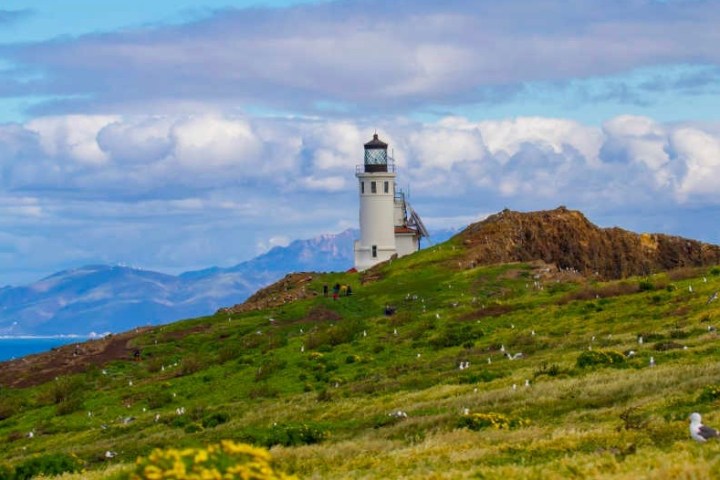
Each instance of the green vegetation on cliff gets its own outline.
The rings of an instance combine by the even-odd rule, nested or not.
[[[59,350],[53,353],[54,370],[34,357],[2,367],[14,377],[0,376],[0,455],[7,472],[48,455],[63,455],[85,470],[62,478],[119,478],[133,471],[137,456],[147,457],[155,448],[196,448],[229,440],[271,449],[274,469],[301,478],[715,478],[720,477],[720,443],[697,444],[689,438],[687,416],[699,411],[708,425],[720,426],[720,344],[715,327],[720,319],[720,300],[709,301],[720,288],[720,268],[711,266],[687,268],[608,282],[540,262],[476,266],[467,262],[468,245],[459,238],[388,263],[365,273],[298,274],[257,295],[247,308],[129,333],[117,357],[64,374],[63,365],[76,365]],[[354,294],[332,299],[332,285],[350,285]],[[34,374],[54,377],[33,386]],[[322,296],[323,285],[330,286],[330,297]]]

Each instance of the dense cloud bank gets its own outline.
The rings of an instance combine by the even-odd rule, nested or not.
[[[346,121],[299,119],[262,119],[216,115],[188,116],[70,116],[39,117],[24,124],[0,125],[0,258],[9,272],[38,265],[72,266],[85,261],[129,261],[160,270],[185,269],[237,262],[257,254],[269,246],[357,225],[355,165],[362,162],[362,143],[370,138],[374,128],[389,143],[399,166],[399,185],[412,191],[411,200],[431,227],[459,226],[504,207],[529,210],[563,204],[589,212],[592,219],[603,225],[603,218],[621,222],[625,212],[641,212],[649,221],[624,226],[661,230],[667,223],[652,221],[671,211],[717,211],[720,201],[715,175],[720,169],[720,128],[713,124],[661,124],[649,118],[625,116],[610,119],[599,128],[564,119],[536,118],[474,122],[455,116],[428,125],[402,120],[372,126]],[[704,240],[720,242],[720,231],[706,228]]]

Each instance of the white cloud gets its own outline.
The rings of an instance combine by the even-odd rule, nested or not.
[[[107,116],[70,115],[66,116],[44,117],[32,120],[25,126],[29,131],[34,132],[38,135],[40,145],[45,154],[51,157],[70,160],[85,166],[100,166],[108,161],[108,157],[100,148],[96,140],[99,131],[111,122],[116,121],[117,117]]]
[[[717,176],[720,172],[720,137],[692,128],[681,128],[673,132],[671,139],[672,147],[677,157],[684,165],[685,175],[680,179],[677,194],[680,199],[684,200],[694,196],[705,197],[716,202],[720,202],[720,190]]]
[[[478,211],[549,208],[562,204],[588,211],[624,212],[629,208],[642,210],[649,218],[663,218],[669,209],[720,207],[713,174],[720,169],[720,125],[664,124],[642,117],[617,117],[598,127],[561,119],[528,118],[475,122],[457,116],[426,124],[395,118],[370,126],[349,120],[287,119],[254,119],[246,116],[74,117],[37,119],[26,125],[0,126],[0,222],[6,235],[0,239],[0,251],[11,272],[19,268],[85,262],[129,262],[167,271],[238,261],[288,239],[306,237],[356,224],[357,202],[356,164],[362,163],[362,144],[371,138],[375,127],[399,159],[398,184],[412,190],[411,202],[420,215],[447,227],[451,220],[473,218]],[[86,164],[85,151],[102,152],[102,162]],[[28,261],[26,253],[34,248],[46,252]]]

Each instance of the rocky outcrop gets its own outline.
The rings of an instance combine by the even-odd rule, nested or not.
[[[464,260],[471,265],[480,265],[541,260],[562,270],[570,270],[601,279],[617,279],[635,275],[642,275],[684,267],[696,267],[720,264],[720,246],[705,243],[680,237],[661,234],[638,234],[618,228],[600,228],[590,222],[581,212],[561,207],[554,210],[523,213],[505,210],[469,226],[455,237],[465,248]]]

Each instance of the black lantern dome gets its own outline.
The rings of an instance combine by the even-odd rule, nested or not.
[[[364,172],[388,172],[388,165],[387,150],[388,144],[380,140],[377,133],[375,133],[372,140],[364,144]]]

